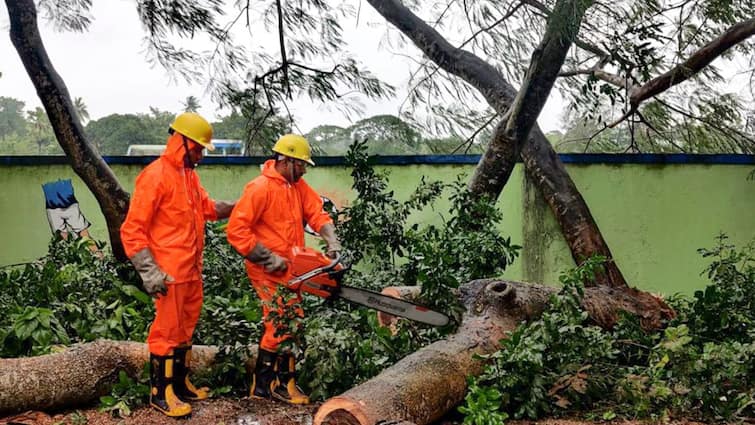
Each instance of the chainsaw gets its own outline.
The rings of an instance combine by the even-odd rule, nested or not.
[[[293,252],[293,258],[289,266],[289,271],[291,278],[286,285],[293,290],[299,290],[328,300],[341,299],[376,310],[415,321],[435,326],[446,326],[449,322],[448,316],[411,302],[389,296],[373,291],[361,288],[352,287],[341,284],[341,280],[350,267],[343,264],[343,258],[340,254],[337,258],[331,259],[320,252],[306,247],[296,247]]]

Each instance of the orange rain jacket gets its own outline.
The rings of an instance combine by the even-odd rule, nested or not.
[[[165,150],[162,156],[147,166],[137,177],[127,216],[121,228],[121,238],[126,254],[130,257],[145,247],[149,247],[159,267],[166,273],[175,279],[176,283],[191,281],[202,281],[202,260],[205,220],[217,220],[215,204],[200,183],[199,177],[193,169],[184,167],[184,150],[182,136],[175,132],[169,139]]]
[[[242,256],[246,256],[254,247],[258,241],[284,259],[291,260],[293,246],[304,246],[304,223],[308,224],[317,232],[325,223],[332,223],[331,217],[323,210],[323,202],[319,195],[302,179],[292,185],[274,168],[275,160],[269,160],[264,163],[262,174],[247,184],[229,219],[226,231],[228,241]],[[280,277],[266,273],[263,267],[245,260],[248,275],[252,281],[277,281]]]

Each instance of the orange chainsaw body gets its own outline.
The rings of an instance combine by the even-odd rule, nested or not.
[[[293,259],[289,265],[290,269],[290,281],[294,281],[299,277],[313,271],[313,270],[327,267],[334,261],[319,251],[308,247],[295,247],[293,250]],[[339,263],[330,270],[313,276],[308,278],[302,282],[297,282],[293,285],[299,286],[301,291],[323,298],[329,298],[338,287],[345,267]]]

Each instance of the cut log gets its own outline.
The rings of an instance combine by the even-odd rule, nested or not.
[[[117,382],[119,371],[123,370],[132,378],[137,377],[149,359],[149,353],[146,344],[136,342],[99,340],[94,342],[75,345],[60,352],[46,355],[24,358],[0,359],[0,415],[29,410],[49,410],[71,407],[88,403],[109,392],[113,384]],[[192,353],[191,371],[197,372],[208,369],[213,363],[218,350],[216,347],[194,345]],[[247,361],[247,365],[253,364],[256,354],[255,350]]]
[[[421,425],[435,421],[463,400],[466,390],[466,377],[480,375],[484,366],[483,362],[475,358],[475,354],[490,354],[500,349],[500,340],[506,337],[519,323],[537,318],[546,307],[550,295],[556,292],[556,288],[540,285],[497,280],[478,280],[467,283],[460,288],[460,297],[466,309],[460,329],[446,340],[438,341],[408,356],[370,380],[324,402],[315,415],[314,425],[373,425],[387,421],[406,421]],[[658,328],[675,313],[662,301],[647,293],[627,288],[615,288],[600,286],[585,289],[583,305],[594,322],[601,327],[610,328],[616,324],[621,310],[640,316],[644,328]]]

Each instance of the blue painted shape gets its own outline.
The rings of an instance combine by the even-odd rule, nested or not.
[[[74,190],[70,179],[58,180],[53,182],[49,182],[42,185],[46,203],[46,209],[68,208],[72,205],[78,203],[74,195]]]

